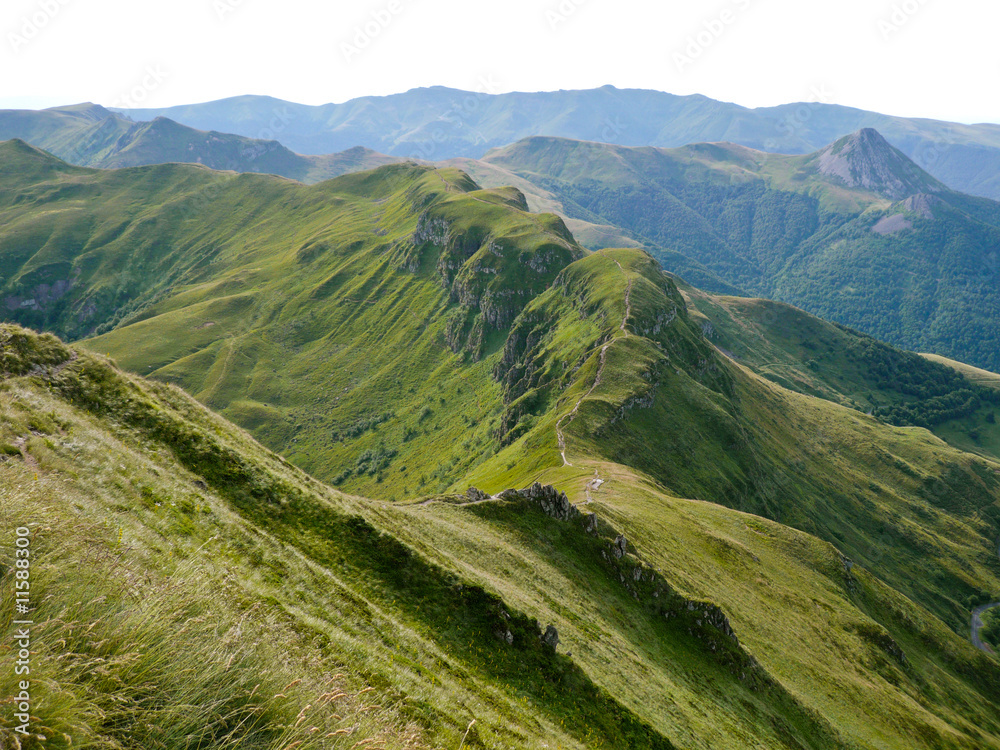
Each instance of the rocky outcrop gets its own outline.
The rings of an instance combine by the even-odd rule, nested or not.
[[[612,553],[616,559],[622,559],[627,553],[627,541],[624,535],[619,534],[615,539],[611,547]],[[637,580],[641,580],[638,577]]]
[[[413,273],[426,264],[433,263],[442,285],[449,293],[450,301],[462,311],[462,320],[449,321],[447,336],[449,347],[457,353],[468,353],[477,359],[482,355],[483,340],[491,332],[509,329],[527,304],[550,285],[560,271],[583,253],[582,249],[573,245],[557,233],[539,228],[540,242],[534,237],[523,240],[521,233],[509,236],[497,232],[494,226],[452,221],[435,215],[432,208],[419,215],[416,229],[403,251],[395,253],[400,267]]]
[[[553,625],[548,625],[544,633],[540,637],[541,642],[555,651],[559,643],[559,638],[557,630]]]
[[[475,487],[470,487],[466,493],[466,498],[469,503],[482,502],[490,499],[491,496]]]
[[[889,211],[893,211],[881,219],[871,228],[873,232],[882,235],[891,235],[913,228],[912,218],[916,217],[926,220],[931,220],[935,219],[934,208],[943,204],[942,199],[924,192],[911,196],[893,206]]]
[[[521,490],[509,489],[502,492],[497,496],[502,500],[509,501],[526,501],[536,505],[547,515],[557,520],[564,521],[570,521],[580,516],[580,510],[569,501],[565,493],[557,490],[551,485],[542,485],[538,481],[528,488]]]
[[[659,334],[679,317],[679,313],[678,308],[674,307],[669,310],[663,310],[659,311],[654,319],[643,321],[636,327],[636,331],[640,334],[647,337],[657,336]]]
[[[912,213],[926,220],[931,220],[935,218],[933,208],[940,205],[944,202],[938,197],[924,193],[921,193],[910,197],[901,203],[903,209]]]
[[[529,503],[558,522],[580,522],[581,548],[591,547],[602,563],[611,579],[616,581],[636,600],[643,603],[652,616],[682,629],[691,637],[699,641],[736,676],[754,689],[761,689],[772,681],[770,677],[754,658],[742,648],[725,612],[714,603],[692,599],[675,590],[660,574],[642,561],[637,551],[632,550],[625,536],[593,513],[584,514],[554,487],[536,483],[524,490],[506,490],[498,495],[498,499]],[[558,633],[550,625],[540,639],[558,642]]]
[[[416,246],[428,243],[443,247],[448,244],[451,233],[451,225],[446,219],[432,217],[428,212],[424,212],[418,219],[417,227],[412,237],[412,243]]]
[[[615,414],[609,425],[613,425],[618,422],[624,420],[633,409],[645,409],[652,408],[655,402],[656,385],[644,394],[631,397],[617,409]]]
[[[67,294],[73,288],[74,278],[56,280],[51,283],[40,283],[20,295],[9,296],[2,300],[3,307],[12,312],[24,309],[40,311],[46,308]]]

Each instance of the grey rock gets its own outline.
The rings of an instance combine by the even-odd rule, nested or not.
[[[550,646],[555,651],[559,642],[559,638],[557,630],[553,625],[548,625],[544,633],[540,636],[540,640],[546,645]]]
[[[552,485],[542,485],[537,482],[527,488],[522,490],[507,489],[499,494],[500,499],[509,501],[524,500],[536,503],[544,513],[557,520],[568,521],[580,516],[578,508],[569,501],[565,493],[557,490]]]
[[[490,496],[486,493],[474,487],[470,487],[466,493],[467,502],[481,502],[490,499]]]
[[[624,535],[618,535],[613,544],[612,551],[617,559],[621,559],[627,553],[627,541]]]

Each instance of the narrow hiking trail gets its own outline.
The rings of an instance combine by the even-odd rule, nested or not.
[[[980,607],[973,611],[971,632],[973,645],[979,649],[990,654],[994,653],[994,649],[981,640],[980,633],[985,624],[982,617],[986,612],[1000,607],[1000,602]]]
[[[493,495],[480,500],[460,502],[450,502],[436,498],[430,498],[417,503],[418,506],[425,506],[438,503],[442,503],[456,507],[463,507],[479,505],[495,501],[499,499],[497,495]],[[386,501],[385,505],[394,506],[397,504]]]
[[[982,616],[988,611],[995,609],[1000,608],[1000,602],[996,602],[976,608],[972,613],[971,626],[971,635],[973,644],[979,649],[987,653],[993,654],[995,650],[981,640],[980,633],[985,624]],[[997,554],[1000,555],[1000,549]]]
[[[562,428],[564,420],[571,422],[576,416],[583,401],[592,395],[596,388],[601,384],[606,363],[606,356],[608,348],[619,338],[627,338],[631,335],[627,329],[627,323],[631,315],[631,295],[633,280],[631,280],[618,260],[611,258],[628,280],[624,296],[625,312],[619,330],[623,335],[619,337],[612,338],[601,347],[599,358],[599,367],[593,384],[589,391],[579,399],[572,410],[558,421],[556,425],[557,441],[564,466],[572,466],[566,456],[566,439]]]

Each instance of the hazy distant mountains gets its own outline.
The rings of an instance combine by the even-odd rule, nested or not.
[[[397,160],[360,147],[352,148],[343,153],[305,156],[295,153],[274,139],[255,139],[229,133],[200,131],[163,117],[136,122],[97,105],[88,103],[44,110],[0,110],[0,140],[20,139],[76,165],[104,168],[120,168],[173,162],[202,164],[210,169],[275,174],[306,182],[317,182],[349,172],[376,167]]]
[[[545,135],[634,146],[675,147],[697,142],[727,141],[771,152],[800,154],[813,152],[847,134],[866,128],[876,128],[889,142],[950,187],[971,194],[1000,198],[1000,125],[965,125],[931,120],[897,117],[831,104],[803,103],[752,109],[699,96],[679,96],[647,90],[621,90],[610,86],[592,90],[490,95],[437,87],[420,89],[385,97],[365,97],[338,104],[307,106],[259,96],[243,96],[213,102],[160,109],[131,110],[132,118],[145,121],[162,115],[197,129],[221,131],[259,139],[275,139],[300,154],[333,153],[360,145],[386,154],[434,161],[456,157],[480,157],[490,150],[530,136]]]

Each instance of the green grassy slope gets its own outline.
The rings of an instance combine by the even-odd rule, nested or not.
[[[877,561],[884,580],[931,609],[959,632],[967,617],[967,596],[981,589],[968,575],[970,540],[982,567],[976,575],[995,576],[993,540],[996,534],[998,478],[995,464],[965,455],[921,429],[890,427],[854,410],[772,386],[717,352],[667,276],[643,253],[624,251],[601,251],[566,268],[551,289],[524,310],[508,341],[502,366],[505,388],[504,440],[510,447],[472,474],[493,490],[496,482],[517,483],[529,472],[562,465],[557,436],[563,430],[569,469],[578,469],[574,453],[634,468],[681,497],[694,497],[755,513],[820,536],[860,563]],[[918,574],[933,558],[936,581]],[[964,526],[959,544],[949,540],[959,527]],[[626,293],[630,315],[621,329]]]
[[[952,192],[871,131],[861,131],[809,156],[779,156],[729,144],[700,144],[674,149],[630,148],[552,138],[531,138],[488,154],[483,161],[514,174],[555,196],[567,216],[621,227],[634,237],[692,259],[728,283],[751,293],[792,303],[822,317],[862,330],[884,341],[915,350],[932,352],[988,368],[997,369],[996,321],[1000,315],[997,281],[998,204]],[[684,277],[689,271],[676,255],[659,257],[667,268]]]
[[[298,464],[368,501],[329,491],[172,389],[121,375],[97,357],[70,357],[56,342],[10,334],[15,357],[2,367],[26,390],[20,403],[125,430],[139,448],[164,453],[158,471],[208,490],[243,523],[266,534],[259,555],[234,543],[234,563],[272,559],[276,586],[293,558],[308,566],[296,580],[293,618],[325,633],[338,660],[359,652],[361,674],[389,696],[416,696],[420,707],[385,720],[417,723],[450,746],[481,713],[486,747],[530,745],[559,725],[566,744],[620,746],[745,746],[749,738],[766,747],[996,747],[997,664],[968,644],[970,600],[1000,589],[1000,464],[956,449],[920,427],[894,427],[847,406],[872,394],[887,416],[948,407],[935,392],[893,390],[871,372],[912,367],[910,356],[792,310],[787,331],[765,313],[769,305],[683,289],[641,249],[583,251],[557,216],[531,214],[517,189],[482,190],[462,172],[399,164],[309,187],[272,177],[224,174],[178,165],[105,172],[69,167],[21,143],[6,144],[4,268],[33,295],[7,311],[62,332],[107,331],[84,342],[138,372],[177,382]],[[12,406],[5,443],[24,477],[50,451],[71,457],[59,424],[31,423],[27,406]],[[458,505],[470,483],[492,493],[538,481],[554,484],[597,519],[513,498]],[[538,621],[555,624],[565,641],[556,660],[539,643]],[[144,492],[108,478],[129,510]],[[434,678],[460,657],[453,680],[435,693]],[[786,363],[785,386],[767,368],[770,356]],[[360,598],[380,613],[359,615],[347,604]],[[154,498],[177,491],[148,480]],[[338,600],[316,581],[337,581]],[[76,476],[81,496],[94,477]],[[953,372],[917,358],[931,373]],[[957,375],[951,389],[975,385]],[[59,277],[73,281],[53,295]]]
[[[453,498],[393,505],[343,495],[314,482],[175,389],[119,373],[103,359],[9,327],[2,329],[2,443],[13,448],[0,466],[4,517],[34,528],[40,587],[49,595],[37,617],[39,655],[65,653],[66,619],[87,623],[95,638],[71,641],[79,662],[65,667],[51,656],[37,659],[45,679],[36,715],[50,746],[112,741],[143,736],[151,716],[158,716],[152,741],[179,748],[192,729],[186,704],[218,706],[197,728],[218,747],[324,746],[330,732],[353,728],[343,747],[378,736],[383,746],[457,746],[473,718],[473,742],[486,747],[745,747],[748,741],[765,748],[1000,747],[1000,669],[921,605],[885,586],[886,570],[896,563],[897,539],[883,537],[884,555],[850,565],[838,550],[808,534],[716,504],[679,499],[625,465],[610,463],[585,449],[600,412],[627,394],[632,361],[607,359],[605,389],[594,391],[566,427],[568,467],[550,447],[543,470],[515,469],[562,485],[595,516],[550,517],[534,503],[514,499],[460,507]],[[604,326],[618,332],[608,350],[642,339],[644,296],[662,293],[653,267],[638,254],[623,251],[582,261],[589,301],[610,311],[631,277],[629,325],[609,314]],[[963,577],[981,588],[997,585],[995,560],[969,558],[979,526],[957,514],[941,534],[967,554],[962,572],[945,570],[934,579]],[[199,668],[178,684],[155,645],[182,622],[188,623],[172,641]],[[783,414],[801,417],[825,404],[774,389]],[[707,346],[679,329],[680,341],[669,351],[679,362]],[[128,627],[106,632],[99,617],[112,602]],[[539,626],[556,625],[561,640],[556,654],[539,642]],[[85,665],[104,658],[108,679],[95,683]],[[884,427],[869,427],[869,438],[893,449]],[[95,558],[106,564],[93,579],[79,560]],[[899,488],[884,502],[896,512],[907,508]],[[80,527],[87,531],[69,548],[55,542]],[[820,417],[850,423],[838,406]],[[99,598],[94,606],[77,603],[82,589]],[[583,490],[596,468],[606,483]],[[167,686],[149,696],[139,679]],[[523,450],[534,438],[530,432],[507,450]],[[721,375],[693,374],[725,388]],[[932,518],[924,520],[928,541],[937,534]],[[923,443],[906,440],[916,460]],[[249,714],[253,731],[236,726]],[[938,448],[946,463],[961,458]],[[687,326],[683,313],[667,326]],[[673,336],[653,334],[666,348]],[[258,688],[263,664],[268,689]],[[128,594],[142,586],[142,603]],[[215,604],[223,580],[227,597]],[[228,635],[207,641],[205,631]],[[817,465],[830,458],[817,448]]]
[[[740,290],[688,255],[658,246],[648,240],[638,241],[632,232],[606,223],[599,217],[575,204],[569,209],[557,195],[543,188],[540,184],[488,161],[464,158],[442,161],[443,166],[454,166],[466,172],[485,188],[517,187],[524,194],[530,210],[537,212],[550,212],[561,216],[572,233],[581,244],[591,250],[611,248],[645,247],[676,273],[702,289],[727,294],[741,294]]]
[[[923,426],[962,450],[1000,457],[1000,437],[995,414],[1000,408],[992,373],[938,357],[900,352],[852,330],[823,321],[793,307],[764,300],[708,295],[679,281],[708,339],[729,357],[770,380],[792,390],[830,400],[875,416],[899,426]]]
[[[557,216],[528,214],[517,191],[482,191],[463,173],[401,164],[309,187],[272,177],[222,174],[176,164],[103,173],[67,167],[23,145],[8,144],[9,185],[23,172],[33,187],[10,188],[0,199],[7,219],[0,272],[6,279],[0,299],[10,319],[73,337],[97,333],[90,345],[135,371],[176,382],[302,466],[351,490],[399,497],[447,488],[493,447],[500,393],[486,360],[503,345],[507,327],[532,296],[543,291],[561,268],[584,253]]]
[[[970,380],[994,388],[1000,388],[1000,374],[995,373],[968,365],[936,355],[924,353],[921,356],[939,363],[944,364],[957,370],[966,376]]]
[[[54,340],[5,326],[0,331],[2,441],[0,512],[6,524],[2,568],[6,603],[14,570],[7,534],[16,525],[33,529],[35,622],[33,731],[46,740],[19,738],[24,747],[132,746],[257,748],[382,746],[387,747],[457,747],[463,740],[486,747],[543,747],[554,740],[564,746],[670,748],[670,743],[586,676],[574,662],[541,643],[538,623],[490,591],[427,558],[365,520],[379,505],[340,494],[307,477],[172,387],[123,375],[101,358],[71,351]],[[13,717],[0,716],[0,731],[13,743]],[[1,679],[8,693],[15,675],[8,669]],[[5,633],[14,608],[4,606]]]

